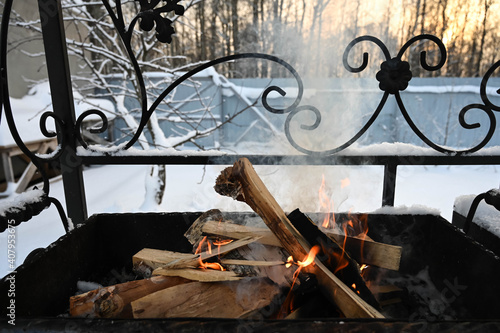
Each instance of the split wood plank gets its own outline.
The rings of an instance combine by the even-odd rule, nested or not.
[[[274,298],[280,291],[276,285],[271,283],[267,279],[257,278],[233,282],[207,283],[194,282],[165,289],[151,294],[133,302],[132,306],[134,318],[176,318],[180,317],[229,318],[240,318],[247,314],[263,308],[271,304]]]
[[[248,159],[242,157],[231,167],[224,169],[217,179],[215,188],[218,193],[246,203],[257,213],[276,236],[287,252],[297,260],[303,260],[309,252],[309,245],[293,226],[282,209],[267,189]],[[314,265],[305,266],[304,270],[316,275],[319,285],[326,297],[336,304],[346,317],[353,318],[385,318],[379,312],[360,298],[321,263],[317,258]]]
[[[163,267],[167,268],[179,268],[194,267],[198,267],[200,260],[203,261],[220,255],[229,252],[257,241],[261,237],[247,237],[242,239],[232,242],[228,244],[217,247],[210,251],[205,251],[195,255],[191,258],[182,258],[174,260]]]
[[[334,239],[340,243],[345,241],[346,250],[349,251],[350,255],[361,264],[373,265],[378,267],[393,270],[399,270],[402,253],[402,247],[383,243],[375,242],[376,241],[354,237],[348,237],[345,240],[345,236],[327,230],[323,232],[329,237]]]
[[[132,257],[133,265],[135,268],[141,265],[149,268],[152,270],[168,264],[175,260],[186,259],[193,259],[196,255],[189,253],[184,253],[165,250],[161,250],[148,248],[144,248]]]
[[[204,223],[201,229],[203,234],[224,237],[235,239],[239,239],[247,237],[252,237],[259,236],[261,237],[258,242],[265,245],[276,246],[281,247],[281,244],[274,234],[267,228],[254,227],[235,224],[228,221],[220,223],[216,221],[208,221]]]
[[[234,272],[230,271],[223,271],[210,269],[192,268],[183,268],[175,269],[159,267],[153,271],[153,275],[171,276],[182,277],[193,281],[208,282],[233,281],[241,280],[243,278],[238,276]]]
[[[220,261],[222,265],[230,265],[251,266],[260,266],[264,267],[269,266],[274,266],[285,265],[286,263],[282,261],[263,261],[249,260],[229,259],[223,259]]]
[[[132,318],[132,308],[130,303],[151,293],[170,287],[186,283],[192,281],[179,277],[173,277],[157,276],[147,279],[132,281],[107,287],[96,289],[70,298],[70,315],[74,317],[101,318]]]

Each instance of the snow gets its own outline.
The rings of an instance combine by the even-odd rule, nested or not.
[[[375,210],[370,213],[376,214],[395,215],[403,215],[407,214],[416,215],[434,215],[439,216],[441,212],[440,209],[430,207],[422,205],[412,205],[410,206],[403,205],[395,207],[385,206]]]
[[[0,216],[6,216],[6,212],[13,212],[20,209],[26,205],[35,203],[40,202],[43,198],[44,193],[43,190],[38,189],[34,190],[31,190],[24,192],[17,196],[12,199],[7,199],[0,201]]]
[[[327,194],[334,203],[334,210],[340,212],[369,212],[389,214],[440,214],[450,221],[456,196],[473,193],[482,193],[498,185],[499,177],[496,167],[491,166],[413,167],[399,167],[397,183],[395,208],[381,208],[382,178],[383,167],[374,166],[355,166],[351,167],[331,166],[255,166],[256,170],[284,210],[288,213],[298,207],[305,212],[314,212],[321,211],[318,202],[318,191],[324,173]],[[225,166],[173,165],[167,167],[166,193],[162,204],[154,211],[177,212],[191,211],[200,212],[215,208],[225,211],[251,211],[246,204],[218,195],[213,188],[216,178]],[[145,191],[144,181],[151,168],[143,165],[129,166],[108,165],[87,168],[84,173],[89,214],[104,213],[139,212],[144,201]],[[32,219],[16,227],[16,262],[18,266],[33,249],[48,246],[65,233],[55,207],[51,207]],[[7,274],[7,232],[0,234],[0,276]],[[50,195],[57,198],[65,205],[61,179],[56,179],[52,182]],[[350,178],[350,185],[341,189],[341,181]]]
[[[126,142],[120,146],[110,147],[105,147],[97,145],[89,145],[88,149],[81,147],[76,148],[78,156],[102,156],[106,154],[110,154],[114,156],[181,156],[185,157],[192,156],[218,156],[225,155],[226,153],[216,150],[197,151],[193,150],[179,150],[172,148],[153,149],[143,150],[132,147],[126,150],[122,149]]]
[[[500,238],[500,212],[493,207],[482,200],[479,204],[473,219],[474,223],[488,231],[496,235]],[[479,193],[476,193],[457,197],[454,203],[454,210],[461,215],[465,217],[467,216],[472,202]]]
[[[20,99],[11,98],[10,102],[14,117],[17,129],[25,143],[35,141],[48,139],[40,131],[39,119],[42,114],[47,111],[53,111],[49,85],[48,82],[43,82],[32,87],[27,95]],[[97,109],[103,111],[108,119],[113,119],[115,115],[114,107],[111,101],[100,99],[90,98],[84,99],[80,94],[75,92],[74,95],[76,117],[90,109]],[[2,121],[0,125],[0,146],[7,146],[15,144],[7,124],[4,114],[2,114]],[[89,115],[85,120],[101,120],[97,115]],[[48,119],[48,129],[54,131],[53,123]]]

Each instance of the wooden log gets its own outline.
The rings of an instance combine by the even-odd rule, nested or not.
[[[224,169],[216,181],[215,190],[220,194],[232,197],[237,200],[246,202],[264,221],[278,239],[287,252],[297,260],[303,260],[307,255],[310,249],[306,241],[291,224],[284,212],[258,176],[248,159],[242,157],[231,167]],[[379,312],[360,298],[318,260],[316,259],[313,265],[305,266],[304,270],[316,275],[319,285],[326,297],[330,299],[342,312],[346,317],[357,318],[384,318]]]
[[[238,277],[235,272],[229,271],[224,271],[209,269],[197,269],[189,268],[173,269],[160,267],[153,271],[153,275],[158,275],[176,277],[180,277],[188,279],[193,281],[208,282],[233,281],[240,280],[244,277]]]
[[[345,241],[345,248],[358,263],[376,266],[382,268],[393,270],[399,270],[402,252],[402,247],[393,245],[376,242],[372,240],[355,237],[348,237],[326,230],[322,231],[329,237],[334,239],[338,242],[341,243]]]
[[[256,310],[261,309],[271,304],[274,298],[280,293],[280,289],[266,279],[256,278],[233,282],[209,283],[194,282],[162,290],[149,295],[133,302],[132,306],[134,318],[163,318],[192,317],[217,318],[239,318]]]
[[[158,276],[148,279],[132,281],[107,287],[96,289],[80,295],[70,297],[70,315],[74,317],[103,318],[132,318],[132,308],[130,303],[151,293],[170,287],[186,283],[192,281],[179,277],[173,277]]]
[[[346,236],[345,245],[346,249],[349,253],[358,263],[370,265],[392,270],[399,270],[402,251],[402,247],[377,242],[367,239],[363,240],[357,237]],[[240,239],[245,237],[260,236],[258,242],[267,245],[281,247],[281,243],[268,228],[263,228],[239,225],[226,221],[222,223],[210,220],[205,222],[201,228],[202,233],[206,235],[220,236],[235,239]],[[343,243],[345,236],[336,233],[330,230],[321,229],[328,237],[333,238],[338,242]]]

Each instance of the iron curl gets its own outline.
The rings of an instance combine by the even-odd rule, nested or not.
[[[91,128],[89,131],[94,134],[102,133],[106,131],[108,127],[108,120],[105,114],[100,110],[95,109],[91,109],[84,112],[79,116],[75,123],[75,136],[81,145],[86,149],[88,148],[88,144],[85,141],[82,136],[82,130],[81,126],[85,118],[91,115],[96,115],[101,118],[102,123],[101,127],[97,128]]]

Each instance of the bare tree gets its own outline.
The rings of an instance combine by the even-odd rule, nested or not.
[[[115,144],[128,141],[144,125],[139,122],[140,115],[150,111],[153,104],[158,104],[155,112],[151,114],[146,126],[147,134],[142,132],[137,142],[142,149],[160,149],[177,148],[188,143],[204,149],[197,141],[209,135],[234,118],[239,112],[229,119],[221,120],[212,113],[214,106],[211,102],[212,97],[202,97],[198,90],[199,83],[187,80],[184,85],[191,85],[195,93],[189,99],[198,101],[200,107],[186,112],[175,108],[180,101],[176,100],[175,91],[159,101],[158,95],[170,84],[191,66],[188,59],[183,55],[169,56],[169,46],[163,42],[171,42],[172,24],[178,23],[179,16],[185,10],[175,6],[175,12],[168,16],[154,17],[143,15],[138,20],[136,16],[142,9],[136,1],[124,3],[120,8],[112,7],[106,0],[107,8],[95,1],[87,1],[83,4],[77,0],[64,0],[62,4],[67,28],[74,32],[67,39],[68,53],[79,60],[79,70],[73,72],[74,89],[86,97],[110,99],[116,107],[115,116],[123,120],[127,126],[122,131],[123,135],[115,139]],[[158,205],[162,202],[165,186],[166,171],[163,165],[152,167],[149,178],[146,183],[148,196]],[[18,17],[11,23],[41,34],[40,22],[23,22],[22,18]],[[171,126],[170,133],[166,133],[161,127],[161,122],[170,121]],[[173,62],[179,64],[181,60],[189,66],[174,67]],[[188,6],[194,6],[198,1],[191,1]],[[119,12],[125,22],[119,22],[119,17]],[[148,75],[151,71],[163,75]],[[115,28],[115,22],[124,24]],[[35,57],[43,54],[31,54]],[[177,47],[183,46],[179,41]],[[139,23],[137,28],[134,22]],[[125,25],[130,22],[130,27]]]

